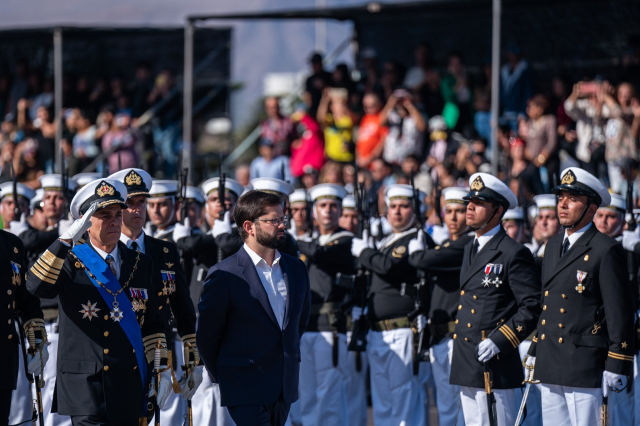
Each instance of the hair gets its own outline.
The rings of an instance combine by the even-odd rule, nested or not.
[[[545,95],[540,94],[536,94],[531,98],[529,99],[529,103],[533,104],[541,108],[546,112],[546,108],[547,110],[549,104],[547,99]]]
[[[268,207],[278,206],[282,206],[282,198],[276,194],[264,192],[256,190],[251,190],[241,196],[238,200],[234,210],[234,216],[236,224],[240,232],[241,237],[243,241],[247,239],[248,233],[244,230],[243,225],[246,220],[252,222],[266,213]]]

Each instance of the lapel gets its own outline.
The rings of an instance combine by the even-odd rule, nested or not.
[[[498,247],[502,239],[506,237],[505,232],[501,227],[497,234],[492,237],[482,249],[478,252],[473,260],[463,274],[461,270],[461,288],[480,270],[484,268],[485,265],[502,253],[501,252]],[[468,259],[469,254],[473,241],[465,246],[465,256],[464,260]],[[463,269],[464,267],[467,262],[463,262]]]
[[[242,246],[241,249],[237,252],[238,264],[242,269],[242,273],[250,288],[250,294],[258,300],[268,315],[278,329],[280,328],[274,312],[273,311],[266,292],[259,277],[255,267],[249,255]]]
[[[127,248],[125,244],[119,241],[118,243],[118,247],[120,255],[122,261],[120,269],[120,273],[119,282],[121,286],[124,286],[133,270],[134,265],[136,256],[133,254],[137,253],[132,250]],[[127,293],[127,297],[132,298],[128,289],[123,292]],[[145,289],[146,287],[146,283],[141,283]],[[130,285],[135,282],[132,278]]]
[[[0,258],[5,259],[13,260],[13,253],[8,250],[13,250],[8,247],[10,244],[8,239],[3,235],[2,238],[2,244],[0,244]],[[8,277],[13,277],[13,271],[10,266],[10,262],[5,262],[2,262],[2,264],[0,275],[3,279],[8,280]],[[25,275],[22,269],[25,266],[20,263],[16,262],[20,265],[21,272],[20,276],[21,280],[21,284],[24,284],[24,277]]]
[[[545,251],[545,258],[549,257],[552,263],[552,267],[548,270],[552,271],[544,280],[544,286],[548,285],[551,280],[560,272],[567,267],[574,261],[580,258],[583,254],[591,249],[589,245],[590,241],[597,232],[595,224],[592,224],[590,228],[570,247],[566,254],[560,257],[561,248],[564,237],[564,232],[560,234],[560,238],[555,238],[547,244],[548,246]]]
[[[287,263],[283,255],[281,253],[281,258],[279,263],[282,271],[285,284],[287,292],[287,296],[285,304],[285,318],[284,318],[282,330],[286,329],[290,316],[290,302],[292,298],[292,294],[291,289],[289,278],[289,268]]]

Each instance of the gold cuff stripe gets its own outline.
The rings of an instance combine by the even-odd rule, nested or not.
[[[56,280],[50,279],[46,277],[39,272],[33,267],[32,266],[31,271],[35,276],[41,280],[55,285],[56,284]]]
[[[51,272],[56,274],[58,276],[61,271],[60,269],[45,263],[42,259],[38,258],[36,262],[40,267],[43,270],[47,272]]]
[[[510,328],[505,325],[499,329],[507,338],[513,346],[514,348],[518,348],[519,341],[515,334]]]
[[[619,354],[609,351],[608,356],[614,359],[625,361],[633,361],[633,356]]]
[[[154,343],[159,339],[164,342],[166,340],[165,338],[165,334],[163,333],[157,333],[155,334],[143,337],[143,343],[145,343],[151,340],[154,340]]]
[[[35,262],[32,268],[33,269],[34,269],[44,276],[55,281],[57,280],[59,275],[57,274],[52,273],[45,270],[39,265]]]
[[[47,264],[59,270],[61,270],[63,266],[64,262],[64,258],[59,258],[54,255],[48,250],[43,253],[43,254],[40,258]]]

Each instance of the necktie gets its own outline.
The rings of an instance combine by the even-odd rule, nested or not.
[[[570,243],[568,238],[565,238],[563,243],[560,257],[561,257],[568,251],[570,247]]]
[[[115,267],[115,260],[112,255],[108,254],[105,260],[108,264],[111,270],[116,277],[117,279],[117,275]]]
[[[133,249],[135,251],[139,250],[139,247],[137,242],[133,241],[131,245],[131,249]]]
[[[470,252],[470,259],[469,263],[472,263],[478,251],[479,247],[479,242],[477,238],[475,239]]]

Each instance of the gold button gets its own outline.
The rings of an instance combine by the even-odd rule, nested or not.
[[[136,370],[137,368],[137,366],[135,366],[134,365],[133,370]]]
[[[478,296],[477,295],[473,295],[473,299],[476,300],[478,299]]]
[[[109,315],[104,315],[104,320],[108,320],[109,319]]]
[[[12,335],[8,335],[8,339],[12,339]]]
[[[162,296],[162,292],[158,292],[158,296]]]
[[[463,295],[465,294],[464,290],[461,290],[460,294]]]
[[[543,333],[541,336],[541,340],[545,340],[545,336]]]
[[[105,337],[108,337],[109,336],[109,332],[107,331],[105,331],[104,334]]]
[[[545,325],[546,324],[546,320],[543,319],[541,322],[542,325]]]
[[[559,324],[559,326],[558,324],[559,328],[564,328],[563,324]]]
[[[476,313],[474,309],[471,309],[471,313],[474,314]]]
[[[12,290],[8,290],[7,293],[9,295],[13,294],[12,293]]]
[[[549,295],[549,291],[545,291],[545,296],[548,296]]]
[[[109,366],[105,365],[103,368],[104,371],[108,371],[109,370]]]
[[[162,306],[159,306],[158,309],[161,310],[162,308]]]
[[[567,296],[564,294],[562,294],[562,298],[565,299],[567,299]]]
[[[465,339],[465,342],[467,342],[469,341],[469,339],[465,337],[464,341]]]
[[[471,328],[472,326],[469,322],[467,325],[468,328]]]
[[[457,334],[454,334],[453,337],[453,339],[457,339]]]
[[[543,311],[544,309],[546,312],[547,307],[545,304],[543,307]]]
[[[103,352],[104,354],[108,354],[109,353],[109,349],[104,349]]]
[[[561,336],[559,339],[559,343],[563,343],[563,339]]]
[[[133,349],[133,353],[135,353],[135,349]]]
[[[459,305],[458,308],[458,310],[461,310],[462,309],[462,305]]]
[[[562,307],[560,310],[560,313],[565,313],[566,312]]]
[[[455,322],[455,324],[458,324],[459,320],[460,319],[456,319]]]
[[[8,324],[11,324],[12,322],[12,321],[10,318],[8,321]]]

